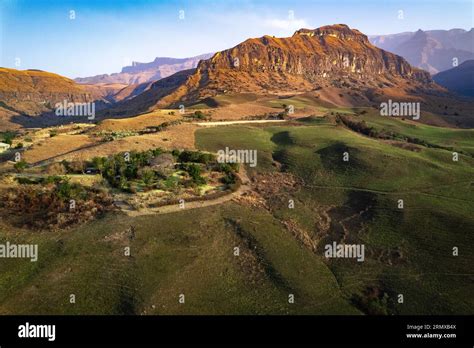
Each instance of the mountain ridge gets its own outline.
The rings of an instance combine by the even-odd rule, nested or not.
[[[421,68],[433,74],[453,68],[455,63],[460,64],[467,60],[474,59],[474,27],[468,31],[461,29],[439,30],[428,30],[424,31],[420,29],[415,32],[406,32],[397,34],[383,35],[373,35],[369,36],[370,41],[376,46],[394,53],[403,57],[412,65],[416,67]]]
[[[87,77],[81,77],[74,79],[77,83],[84,84],[109,84],[118,83],[131,85],[152,82],[170,76],[178,71],[185,70],[196,67],[200,60],[209,58],[212,54],[208,53],[200,55],[186,58],[156,57],[153,61],[148,63],[132,62],[132,65],[123,67],[120,73],[103,74]]]
[[[200,61],[195,70],[187,72],[186,80],[178,85],[168,84],[171,92],[163,95],[159,89],[165,87],[166,79],[152,85],[150,90],[128,101],[141,111],[164,107],[176,107],[181,104],[190,105],[198,101],[218,94],[251,92],[265,94],[288,92],[306,92],[330,86],[340,88],[352,86],[360,89],[373,90],[384,87],[405,87],[415,89],[440,89],[432,80],[428,72],[412,67],[404,58],[373,46],[366,35],[343,24],[336,24],[313,29],[299,29],[291,37],[277,38],[266,35],[259,38],[250,38],[231,48],[216,53],[209,59]]]

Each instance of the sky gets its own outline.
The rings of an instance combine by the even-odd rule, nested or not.
[[[473,0],[323,0],[187,0],[173,1],[123,0],[0,0],[0,66],[19,69],[38,69],[54,72],[71,78],[118,72],[133,61],[148,62],[159,56],[178,57],[188,57],[230,48],[250,37],[273,35],[280,37],[290,36],[299,28],[315,28],[325,25],[343,23],[368,35],[398,33],[407,31],[460,28],[470,30],[473,26]]]

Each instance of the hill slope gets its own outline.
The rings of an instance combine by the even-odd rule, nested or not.
[[[433,76],[433,79],[439,84],[456,93],[467,96],[474,96],[474,60],[469,60],[456,67],[452,69],[445,71],[439,73]]]
[[[65,100],[73,102],[89,102],[105,97],[110,90],[84,85],[78,85],[72,80],[57,74],[38,70],[20,70],[0,68],[0,99],[4,108],[23,114],[31,115],[35,115],[50,111],[54,106],[54,104]]]

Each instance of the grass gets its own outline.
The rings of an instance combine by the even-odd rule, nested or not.
[[[424,147],[419,153],[392,146],[382,141],[360,135],[342,127],[309,120],[306,126],[294,127],[280,126],[260,127],[250,131],[243,127],[203,129],[198,131],[196,138],[199,146],[214,151],[227,134],[235,135],[226,139],[227,146],[258,148],[258,160],[272,158],[284,165],[283,169],[301,179],[304,185],[296,192],[287,192],[281,187],[278,197],[266,197],[272,213],[277,220],[293,222],[315,241],[322,241],[315,253],[323,261],[321,246],[337,237],[338,224],[345,225],[349,233],[345,238],[366,245],[368,252],[367,261],[361,264],[340,260],[326,262],[336,278],[345,298],[363,311],[368,311],[353,301],[358,297],[365,297],[368,289],[374,288],[388,296],[387,314],[448,314],[473,313],[474,303],[469,295],[472,289],[470,282],[472,275],[470,264],[474,261],[474,253],[467,246],[473,244],[474,219],[471,214],[474,209],[472,169],[474,162],[470,156],[461,155],[459,162],[452,162],[451,151]],[[388,120],[401,132],[410,127],[413,136],[445,144],[450,141],[467,149],[473,143],[464,137],[471,131],[444,129],[446,135],[442,137],[443,129],[424,125],[406,125],[400,120]],[[323,235],[319,224],[327,213],[333,218],[333,223]],[[452,246],[461,246],[465,253],[456,257],[452,255]],[[263,174],[272,170],[272,166],[258,166],[257,171]],[[345,150],[350,154],[350,163],[344,163],[341,156]],[[288,198],[295,200],[296,209],[287,209]],[[398,294],[404,294],[405,304],[398,304],[395,300]],[[404,199],[404,209],[397,209],[398,199]],[[396,258],[393,253],[400,253]]]
[[[334,276],[319,259],[302,248],[279,224],[271,215],[262,210],[243,209],[231,202],[218,208],[212,207],[166,215],[154,215],[132,218],[121,215],[111,215],[68,232],[58,232],[48,239],[48,247],[41,244],[39,260],[36,264],[25,260],[2,263],[0,270],[1,288],[0,313],[71,314],[219,314],[349,313],[359,312],[340,296]],[[124,233],[131,224],[136,227],[136,238],[130,241]],[[290,292],[296,295],[296,303],[291,305],[286,301]],[[186,304],[178,304],[178,297],[182,292],[186,297]],[[76,294],[76,304],[69,304],[69,294]],[[21,242],[34,242],[35,236],[31,234]],[[241,248],[240,256],[234,256],[233,251],[237,245]],[[130,246],[131,258],[124,255],[125,246]],[[253,240],[252,249],[247,243],[249,238]],[[1,232],[10,239],[10,232]],[[283,286],[279,277],[286,279]]]
[[[355,314],[380,312],[388,314],[472,314],[474,310],[472,291],[472,268],[474,254],[470,246],[474,244],[473,158],[462,154],[458,162],[452,162],[450,150],[423,147],[416,152],[393,146],[383,141],[366,137],[321,119],[310,118],[297,126],[240,125],[199,129],[196,134],[196,148],[214,152],[223,148],[259,150],[257,168],[247,168],[250,178],[270,176],[266,186],[280,185],[270,179],[278,172],[275,162],[279,162],[284,170],[279,175],[292,175],[298,179],[296,187],[277,186],[277,194],[261,193],[269,209],[234,202],[170,214],[133,217],[114,213],[67,231],[33,232],[2,227],[0,231],[1,242],[39,243],[39,260],[35,263],[22,259],[0,261],[0,314]],[[445,129],[446,135],[433,127],[367,115],[366,121],[380,127],[387,127],[441,144],[454,144],[468,150],[472,143],[463,131]],[[324,244],[334,241],[365,244],[366,260],[360,263],[350,259],[327,260],[323,255]],[[76,304],[69,304],[69,294],[76,294]],[[295,294],[295,304],[288,304],[288,294]],[[351,156],[348,163],[341,160],[345,151]],[[316,248],[309,247],[303,237],[315,242]],[[396,302],[398,294],[404,294],[405,303]],[[179,294],[185,294],[185,305],[178,302]],[[289,199],[295,200],[295,209],[288,209]],[[128,234],[131,225],[136,231],[133,239]],[[404,209],[398,209],[398,199],[403,199]],[[125,247],[130,247],[131,256],[124,256]],[[459,247],[459,256],[453,256],[452,249]],[[296,230],[285,227],[290,221]],[[236,247],[240,250],[239,256],[233,255]]]
[[[464,151],[474,156],[474,142],[471,140],[474,139],[474,129],[456,129],[452,128],[438,127],[407,121],[391,117],[383,117],[379,115],[377,111],[371,111],[366,114],[356,118],[358,119],[365,120],[368,126],[371,126],[379,130],[385,130],[390,131],[414,138],[421,139],[433,144],[449,148],[453,148],[459,151]]]

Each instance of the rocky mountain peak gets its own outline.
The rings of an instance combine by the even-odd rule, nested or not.
[[[334,25],[329,25],[314,29],[301,29],[296,31],[293,36],[305,36],[325,38],[330,37],[335,37],[342,40],[355,40],[368,41],[368,37],[356,29],[352,29],[348,26],[344,24],[336,24]]]

